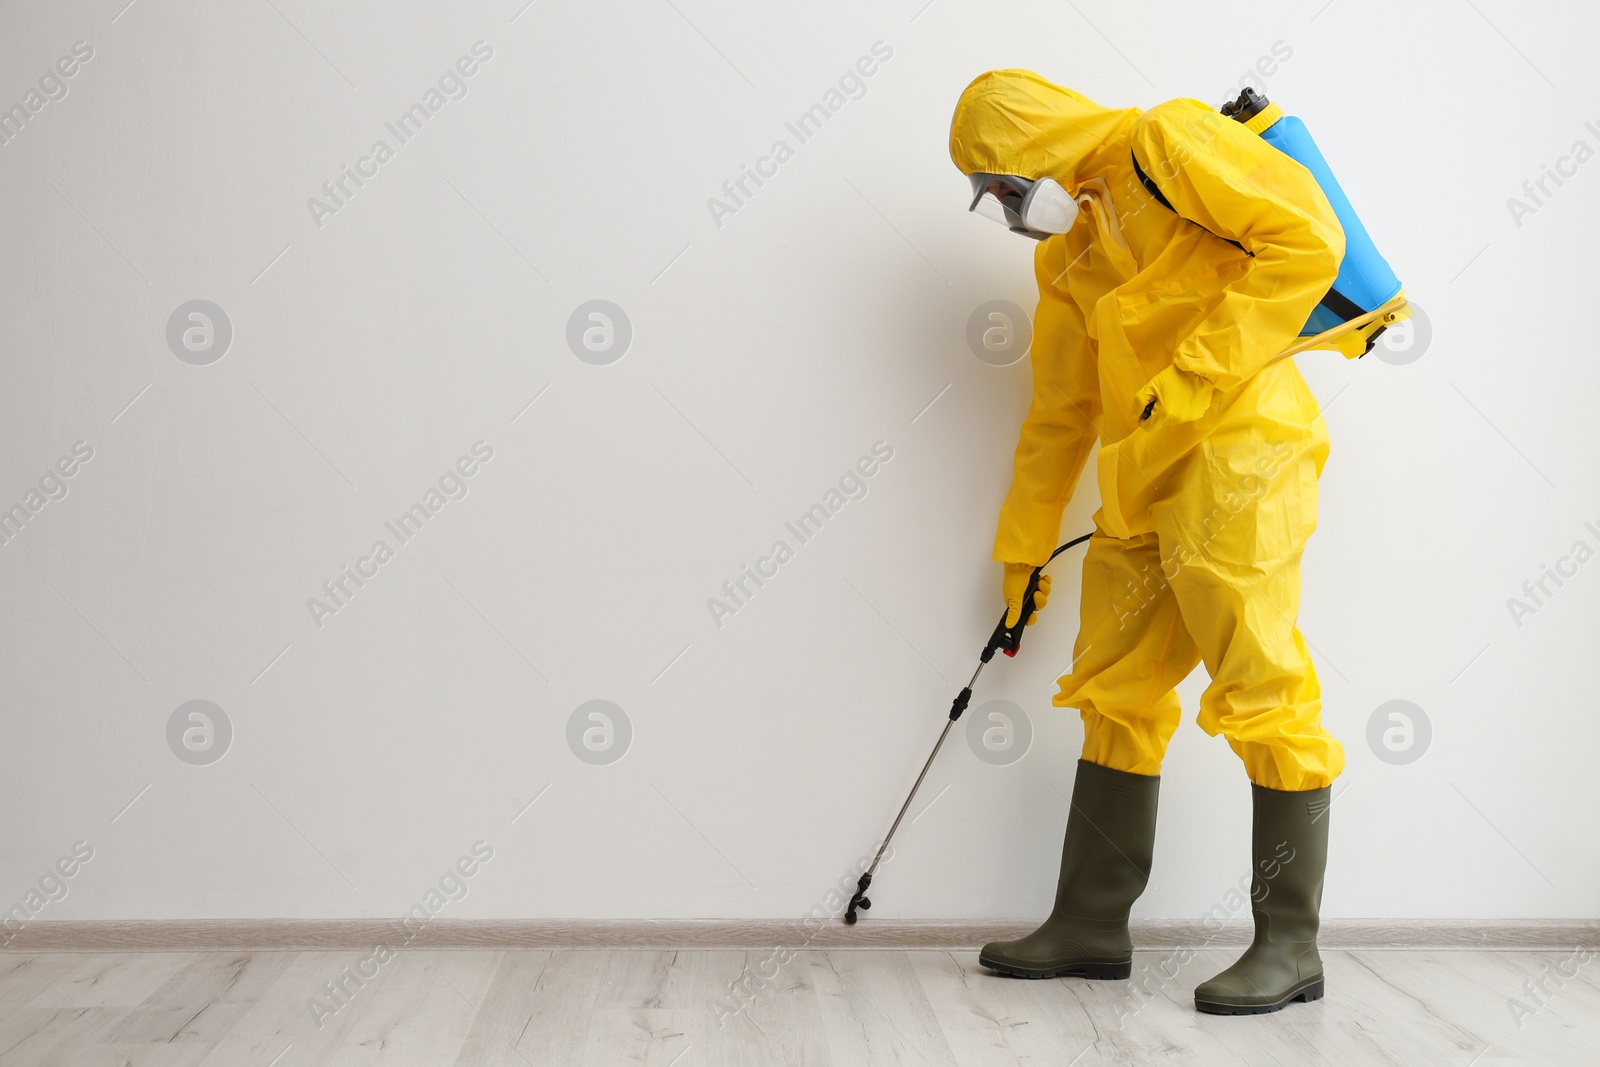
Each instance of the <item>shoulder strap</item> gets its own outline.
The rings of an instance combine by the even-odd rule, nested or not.
[[[1130,148],[1130,156],[1135,173],[1140,182],[1156,201],[1176,214],[1176,210],[1152,179],[1148,176],[1141,166],[1135,153]]]
[[[1367,310],[1332,287],[1318,303],[1346,322],[1365,314]],[[1135,153],[1130,149],[1130,156],[1135,174],[1143,186],[1158,203],[1194,224],[1199,225],[1181,215],[1141,166]],[[1205,227],[1201,227],[1219,238],[1243,250],[1243,246],[1236,241],[1221,237]],[[1247,256],[1254,254],[1246,251]]]
[[[1330,288],[1326,295],[1321,299],[1320,304],[1346,323],[1367,313],[1367,309],[1364,309],[1352,300],[1340,293],[1334,288]]]
[[[1199,226],[1200,224],[1181,215],[1139,164],[1136,154],[1130,149],[1130,156],[1135,173],[1141,183],[1156,201],[1185,220]],[[1232,245],[1249,255],[1254,255],[1244,249],[1240,243],[1223,237],[1206,227],[1201,228]]]

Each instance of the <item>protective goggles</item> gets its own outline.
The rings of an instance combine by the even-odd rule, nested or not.
[[[969,209],[1006,226],[1012,231],[1039,240],[1069,231],[1078,213],[1078,204],[1054,179],[1047,177],[1032,180],[1013,175],[979,172],[968,176],[974,193]]]

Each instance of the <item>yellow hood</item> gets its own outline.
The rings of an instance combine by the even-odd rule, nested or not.
[[[975,79],[962,93],[952,119],[949,148],[953,162],[965,175],[980,172],[1012,174],[1034,180],[1048,175],[1069,191],[1125,162],[1129,155],[1128,137],[1140,110],[1106,108],[1073,91],[1056,85],[1026,69],[989,71]]]

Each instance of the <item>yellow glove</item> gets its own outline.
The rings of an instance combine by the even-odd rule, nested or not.
[[[1163,370],[1148,382],[1137,394],[1142,429],[1154,429],[1166,423],[1184,423],[1196,421],[1207,413],[1215,388],[1209,381],[1174,365]]]
[[[1015,625],[1021,614],[1022,602],[1035,566],[1023,563],[1004,563],[1003,596],[1007,608],[1006,623],[1007,628]],[[1034,597],[1035,612],[1027,624],[1031,625],[1038,620],[1038,614],[1047,604],[1051,583],[1051,576],[1042,575]]]

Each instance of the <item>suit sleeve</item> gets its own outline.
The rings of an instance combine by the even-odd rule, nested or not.
[[[1292,342],[1336,278],[1344,251],[1344,235],[1334,211],[1310,171],[1238,123],[1195,101],[1177,100],[1149,110],[1134,131],[1134,146],[1143,167],[1180,215],[1241,246],[1251,257],[1239,274],[1209,297],[1190,331],[1175,341],[1174,364],[1225,391],[1249,379]]]
[[[1048,251],[1059,257],[1065,242],[1052,241],[1040,248],[1036,266],[1041,290],[1030,351],[1033,379],[1032,398],[1014,454],[1012,483],[1001,508],[993,555],[997,561],[1041,565],[1056,547],[1063,513],[1098,437],[1099,395],[1097,367],[1081,311],[1068,295],[1053,288],[1047,280]]]

